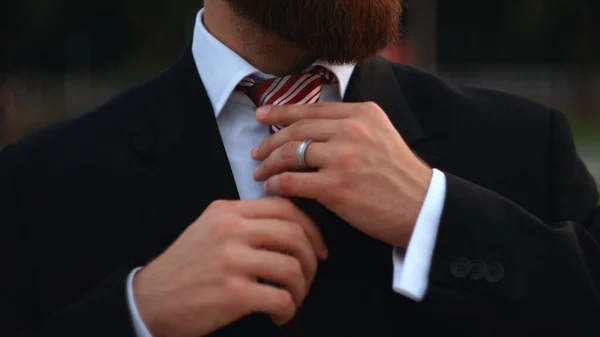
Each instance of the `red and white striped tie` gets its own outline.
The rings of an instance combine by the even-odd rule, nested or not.
[[[310,72],[299,74],[295,74],[282,77],[274,78],[260,82],[253,76],[247,77],[242,80],[235,90],[246,93],[258,107],[269,105],[302,104],[310,104],[318,102],[321,96],[322,89],[323,85],[335,83],[336,79],[335,75],[325,67],[317,66]],[[272,134],[286,127],[281,125],[271,125],[269,129]]]
[[[257,78],[250,76],[242,80],[235,90],[246,93],[252,100],[255,104],[257,108],[266,105],[305,104],[310,104],[318,102],[321,96],[322,88],[324,84],[331,84],[335,83],[337,79],[333,73],[327,69],[321,66],[317,66],[311,71],[306,73],[289,75],[284,77],[274,78],[260,82]],[[296,316],[292,321],[285,326],[280,328],[280,337],[304,337],[300,319]],[[321,206],[313,201],[293,198],[299,207],[313,217],[320,213]],[[269,130],[271,134],[278,132],[286,126],[280,125],[270,125]]]

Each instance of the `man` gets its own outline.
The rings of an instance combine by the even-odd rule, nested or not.
[[[168,71],[80,118],[64,121],[0,152],[1,240],[3,261],[0,282],[2,336],[414,336],[456,333],[466,336],[540,335],[591,336],[600,333],[594,319],[600,312],[600,216],[596,186],[575,152],[567,121],[560,112],[499,92],[452,87],[431,75],[373,56],[394,38],[401,10],[399,1],[207,0],[197,19],[192,46]]]

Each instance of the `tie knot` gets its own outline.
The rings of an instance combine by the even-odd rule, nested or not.
[[[304,73],[290,75],[271,79],[259,82],[257,78],[250,76],[243,79],[234,90],[246,93],[250,97],[257,107],[268,105],[301,104],[308,104],[317,102],[320,97],[323,84],[331,84],[335,82],[335,75],[327,69],[321,66],[318,66],[311,71]]]

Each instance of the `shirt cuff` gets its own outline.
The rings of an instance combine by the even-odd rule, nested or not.
[[[397,293],[405,296],[415,301],[421,301],[425,296],[429,282],[429,275],[442,212],[443,211],[446,195],[446,177],[442,172],[434,169],[432,179],[421,210],[416,223],[415,228],[407,249],[395,248],[393,252],[393,263],[394,267],[393,280],[393,290]]]
[[[126,291],[127,302],[130,314],[132,321],[135,334],[136,337],[152,337],[152,336],[142,319],[137,308],[133,294],[133,281],[134,277],[138,271],[142,269],[141,267],[135,269],[131,271],[127,278]]]

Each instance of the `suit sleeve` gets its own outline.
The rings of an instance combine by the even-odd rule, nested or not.
[[[447,315],[452,320],[468,318],[468,322],[475,322],[485,329],[504,330],[507,334],[518,330],[524,333],[573,336],[599,336],[600,328],[596,322],[600,314],[600,216],[597,187],[585,166],[576,153],[569,124],[563,114],[553,110],[548,149],[539,149],[549,152],[548,174],[551,193],[547,196],[531,195],[536,198],[548,198],[552,220],[544,222],[509,200],[494,192],[447,173],[447,195],[432,264],[429,291],[424,304],[435,310],[452,307],[454,313]]]
[[[87,295],[55,312],[48,312],[38,292],[40,283],[36,276],[36,268],[28,241],[28,233],[23,221],[26,210],[19,202],[18,182],[15,178],[17,153],[14,147],[8,147],[0,151],[0,256],[2,256],[2,264],[0,268],[0,336],[15,337],[20,336],[39,337],[112,336],[134,336],[126,302],[125,284],[128,273],[136,264],[132,263],[116,271]]]

